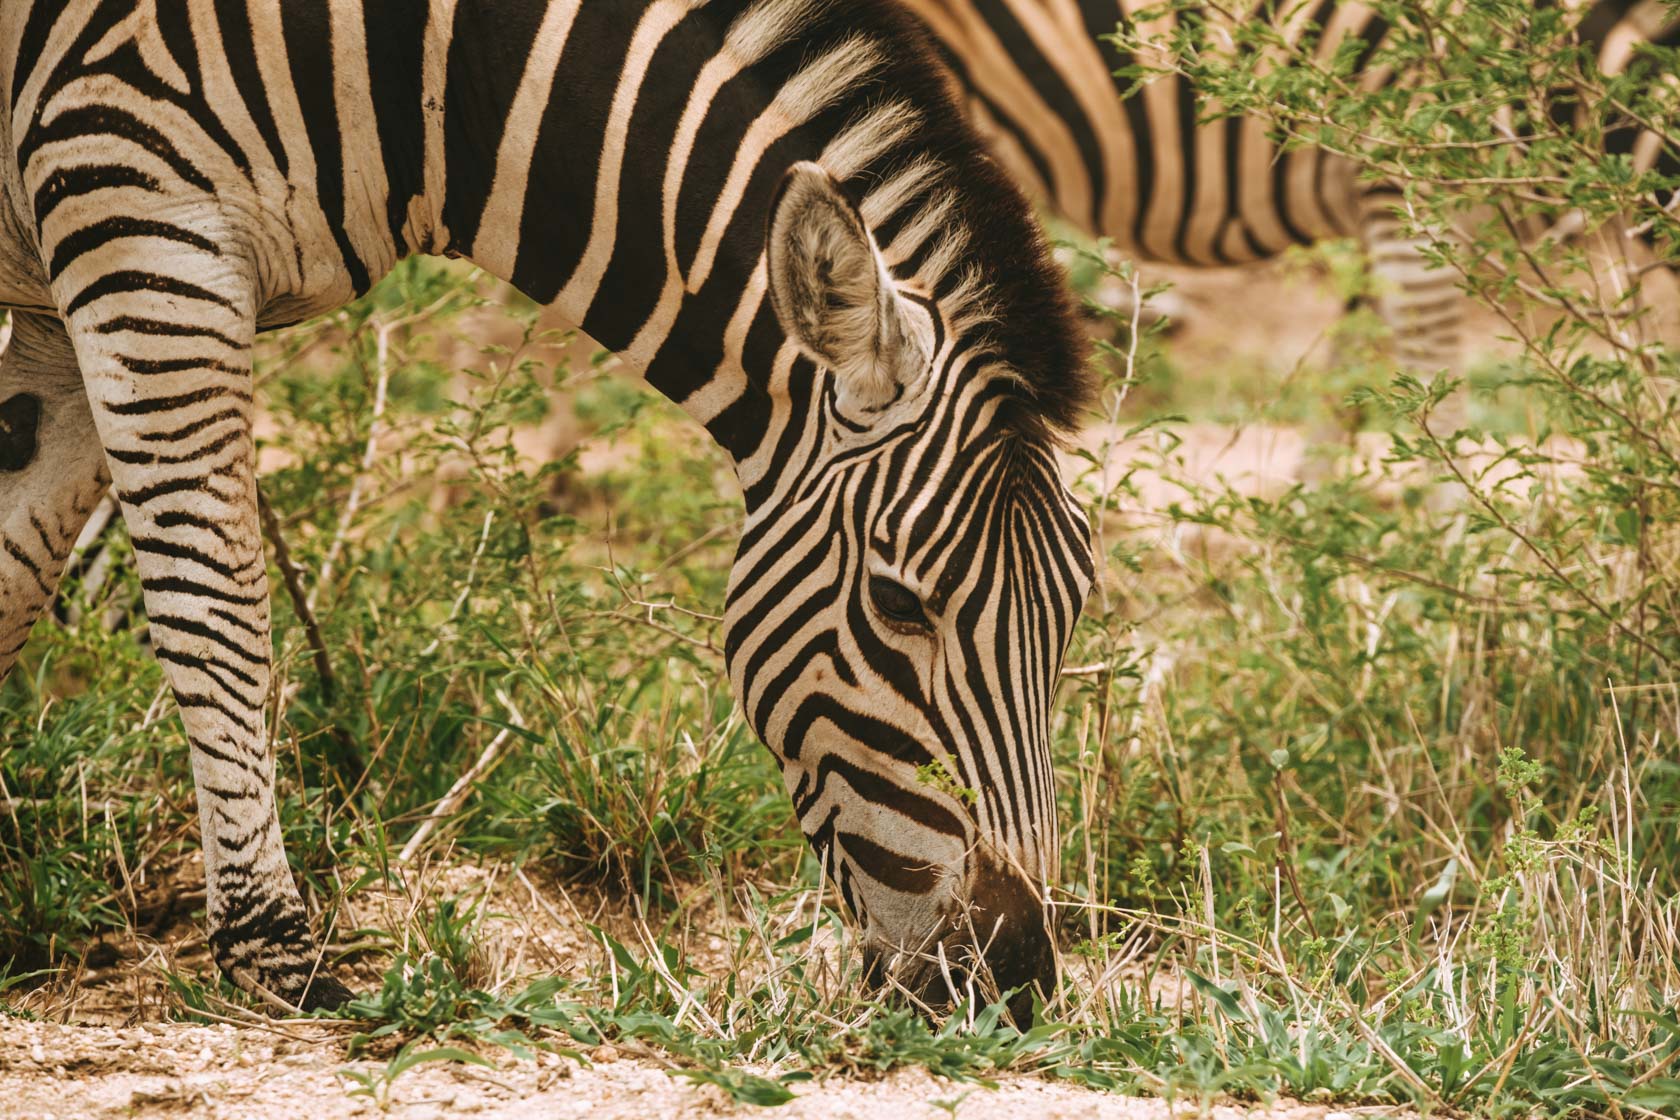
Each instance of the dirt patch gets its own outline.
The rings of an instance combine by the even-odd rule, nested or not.
[[[1350,1112],[1283,1100],[1269,1106],[1172,1107],[1161,1100],[1130,1098],[1032,1078],[1003,1078],[995,1088],[946,1081],[914,1069],[867,1081],[831,1079],[798,1087],[796,1100],[771,1111],[737,1104],[715,1086],[693,1084],[648,1061],[627,1058],[608,1045],[578,1060],[545,1053],[530,1062],[507,1058],[494,1069],[439,1063],[421,1066],[399,1078],[385,1102],[389,1115],[409,1120],[461,1115],[496,1120],[585,1117],[595,1120],[684,1120],[740,1113],[798,1120],[937,1120],[955,1115],[965,1120],[1000,1120],[1013,1117],[1143,1120],[1189,1115],[1224,1120],[1264,1117],[1280,1120],[1348,1120]],[[344,1071],[378,1072],[383,1062],[345,1062],[343,1032],[307,1024],[279,1024],[269,1028],[156,1024],[122,1029],[6,1021],[0,1025],[0,1117],[16,1120],[116,1117],[213,1117],[219,1120],[270,1120],[307,1116],[312,1120],[379,1115],[375,1101],[348,1093],[355,1085]]]
[[[740,1114],[806,1120],[924,1120],[1025,1117],[1142,1120],[1186,1116],[1226,1119],[1349,1120],[1347,1110],[1285,1101],[1269,1106],[1172,1107],[1157,1099],[1127,1097],[1027,1075],[1000,1076],[995,1088],[941,1079],[917,1068],[860,1078],[836,1074],[793,1086],[797,1099],[772,1111],[738,1103],[716,1086],[691,1082],[663,1054],[636,1041],[585,1048],[575,1056],[540,1051],[527,1061],[495,1046],[461,1043],[494,1063],[494,1068],[444,1061],[424,1063],[382,1082],[396,1044],[386,1039],[354,1062],[346,1057],[356,1024],[264,1019],[214,999],[222,1024],[170,1021],[183,1013],[163,974],[167,968],[208,981],[213,972],[196,922],[176,922],[163,938],[113,935],[115,961],[37,990],[9,993],[15,1004],[47,1021],[0,1017],[0,1120],[98,1120],[105,1117],[212,1118],[219,1120],[328,1120],[385,1115],[414,1120],[448,1116],[675,1120]],[[442,897],[483,905],[486,918],[475,934],[483,986],[499,991],[540,975],[577,978],[603,953],[586,928],[598,924],[629,945],[641,945],[649,930],[623,901],[508,868],[459,866],[412,868],[388,888],[359,891],[342,924],[372,923],[395,932],[394,950],[415,954],[427,949],[416,914]],[[734,921],[697,896],[683,903],[689,914],[677,938],[687,959],[718,975],[745,967],[720,932]],[[1085,991],[1113,985],[1146,992],[1156,1006],[1172,1007],[1185,997],[1181,976],[1149,967],[1128,952],[1100,979],[1089,961],[1070,956],[1065,965],[1086,975]],[[378,989],[372,958],[339,969],[339,976],[362,993]],[[773,922],[772,938],[808,921],[797,903]],[[825,938],[813,938],[808,953],[833,954]],[[781,1070],[746,1068],[770,1077]]]

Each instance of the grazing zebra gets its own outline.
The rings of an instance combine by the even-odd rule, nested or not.
[[[920,32],[885,0],[56,0],[7,0],[0,10],[0,305],[13,309],[14,334],[0,371],[0,676],[10,669],[110,474],[132,537],[153,641],[189,735],[204,846],[211,948],[220,967],[243,987],[307,1009],[348,997],[320,965],[280,840],[263,706],[270,682],[269,602],[253,472],[251,349],[254,332],[338,307],[413,252],[464,256],[561,313],[629,360],[731,453],[748,517],[729,583],[724,632],[730,681],[752,727],[777,756],[803,828],[856,918],[870,960],[937,999],[945,969],[988,966],[1000,988],[1053,984],[1055,956],[1041,896],[1058,851],[1048,727],[1061,658],[1094,573],[1086,519],[1059,478],[1055,446],[1081,417],[1089,392],[1075,319],[1026,202],[982,153]],[[963,797],[916,776],[933,763],[949,768]]]
[[[1154,0],[903,0],[929,28],[962,86],[971,111],[1002,161],[1032,192],[1089,232],[1111,238],[1121,250],[1153,261],[1204,266],[1241,264],[1273,258],[1289,247],[1337,237],[1358,237],[1367,255],[1377,309],[1394,334],[1396,358],[1424,373],[1460,365],[1462,305],[1452,270],[1428,268],[1426,237],[1408,233],[1397,213],[1403,196],[1393,184],[1363,180],[1354,161],[1312,147],[1280,151],[1262,118],[1240,116],[1198,124],[1198,92],[1182,77],[1159,78],[1128,99],[1131,80],[1114,74],[1135,61],[1106,38]],[[1303,4],[1267,4],[1255,10],[1278,20],[1289,42],[1301,42],[1308,26],[1322,28],[1313,55],[1326,61],[1349,41],[1364,44],[1355,68],[1367,85],[1392,80],[1393,71],[1367,65],[1389,27],[1371,7],[1346,0],[1316,0]],[[1636,40],[1669,41],[1679,26],[1660,0],[1594,0],[1583,4],[1578,34],[1597,49],[1601,70],[1620,73]],[[1612,140],[1633,150],[1638,138],[1623,133]]]

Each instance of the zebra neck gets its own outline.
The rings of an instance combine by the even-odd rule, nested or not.
[[[794,160],[821,155],[821,132],[807,127],[822,105],[788,105],[788,64],[772,49],[795,40],[805,5],[681,0],[634,4],[556,0],[488,5],[485,0],[459,0],[447,25],[448,94],[444,101],[445,202],[440,213],[447,246],[556,310],[607,348],[621,354],[657,388],[704,424],[750,478],[755,454],[775,422],[769,389],[778,367],[791,365],[792,354],[766,296],[763,245],[767,209],[781,170]],[[742,51],[740,25],[756,17],[759,45]],[[838,82],[854,77],[835,67]]]
[[[796,355],[769,303],[764,256],[768,214],[785,171],[797,161],[814,160],[853,193],[889,267],[918,291],[930,294],[948,323],[988,322],[986,347],[1032,383],[1028,426],[1070,424],[1080,396],[1082,366],[1060,281],[1022,197],[984,157],[913,21],[887,0],[432,0],[429,55],[446,61],[447,82],[425,179],[443,183],[434,247],[468,256],[627,357],[649,382],[703,423],[736,462],[750,510],[811,450],[825,377]]]

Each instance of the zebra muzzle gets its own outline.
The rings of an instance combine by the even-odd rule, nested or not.
[[[983,974],[988,986],[1000,994],[1008,994],[1008,1009],[1017,1026],[1024,1030],[1032,1025],[1034,995],[1047,1000],[1054,994],[1057,976],[1055,951],[1042,894],[1017,868],[1001,862],[983,849],[975,856],[966,908],[959,916],[959,935],[972,946],[974,954],[983,964]]]
[[[1009,1015],[1023,1031],[1032,1025],[1034,997],[1048,1000],[1056,989],[1057,969],[1054,945],[1040,892],[1020,871],[985,854],[975,855],[966,896],[946,918],[940,931],[916,951],[880,945],[864,946],[865,984],[871,988],[903,987],[928,1011],[945,1011],[964,999],[977,998],[981,1004],[1006,995]]]

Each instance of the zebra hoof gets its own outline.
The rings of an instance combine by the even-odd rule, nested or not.
[[[354,993],[330,974],[322,973],[312,978],[299,1004],[306,1011],[339,1010],[355,998]]]

